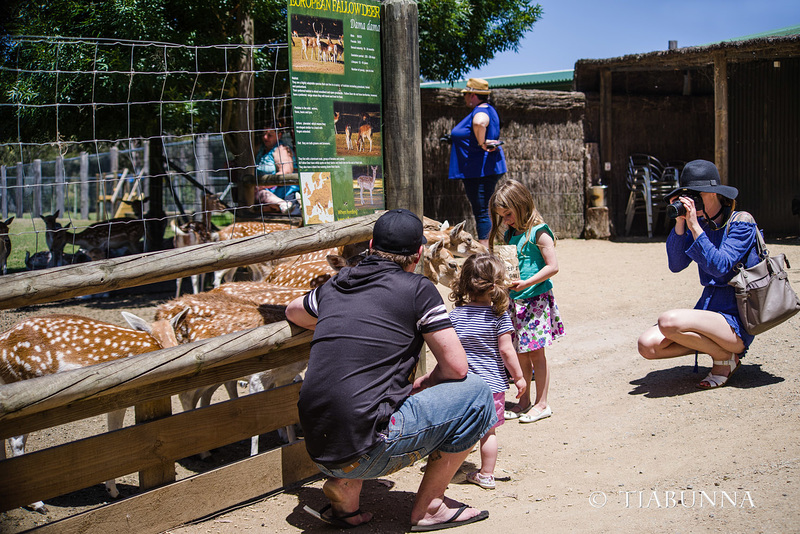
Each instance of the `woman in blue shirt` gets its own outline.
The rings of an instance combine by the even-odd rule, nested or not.
[[[449,179],[462,179],[476,222],[478,238],[483,245],[488,247],[488,238],[491,228],[491,220],[489,214],[489,201],[500,178],[507,170],[503,149],[497,143],[500,131],[500,120],[496,111],[488,102],[489,90],[488,82],[482,79],[470,78],[462,91],[466,105],[473,111],[452,129],[450,139],[452,144],[450,158]]]
[[[757,227],[751,217],[732,217],[738,191],[734,187],[722,185],[717,169],[713,163],[703,160],[695,160],[686,165],[680,176],[680,187],[665,197],[671,202],[678,198],[686,213],[677,217],[675,225],[667,240],[668,265],[672,272],[680,272],[694,262],[698,265],[700,281],[704,288],[702,296],[693,309],[678,309],[665,312],[658,319],[658,323],[644,332],[637,341],[640,354],[648,359],[661,359],[700,353],[709,354],[713,360],[713,366],[707,377],[696,386],[702,390],[725,386],[731,374],[740,366],[740,361],[754,338],[744,328],[738,313],[734,289],[727,284],[734,274],[734,267],[741,262],[750,267],[758,261],[755,245]]]

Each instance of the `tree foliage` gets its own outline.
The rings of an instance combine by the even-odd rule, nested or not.
[[[237,60],[241,50],[187,48],[209,45],[240,44],[246,40],[244,28],[252,22],[251,43],[281,43],[286,41],[286,1],[267,0],[49,0],[43,3],[26,0],[6,0],[0,12],[0,31],[0,63],[24,66],[24,74],[0,69],[0,97],[5,103],[24,104],[18,107],[3,106],[0,121],[0,141],[16,140],[21,129],[26,142],[44,143],[62,140],[114,139],[170,133],[177,134],[219,131],[220,124],[230,119],[230,106],[224,110],[218,99],[234,99],[237,95],[236,77],[223,75]],[[431,80],[456,80],[470,70],[485,64],[498,52],[517,48],[522,37],[541,15],[541,7],[526,0],[419,0],[419,20],[421,77]],[[275,90],[288,92],[286,76],[258,74],[256,95],[272,95]],[[286,58],[266,49],[257,51],[254,60],[259,73],[285,66]],[[43,40],[19,46],[6,35],[87,38],[87,42]],[[114,40],[177,43],[184,46],[113,46]],[[222,75],[198,76],[196,72],[222,72]],[[102,106],[97,103],[128,103]],[[151,74],[169,71],[169,75]]]
[[[421,76],[428,80],[455,81],[471,70],[484,65],[498,53],[508,50],[517,51],[522,38],[542,15],[541,6],[525,0],[420,0],[419,5],[420,61]]]

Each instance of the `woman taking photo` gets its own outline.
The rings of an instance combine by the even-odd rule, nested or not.
[[[748,213],[738,213],[732,217],[738,190],[733,187],[722,185],[717,168],[710,161],[696,160],[686,165],[680,176],[680,187],[666,196],[670,203],[679,200],[677,221],[666,241],[669,268],[673,272],[681,272],[693,262],[697,264],[703,292],[694,309],[676,309],[662,313],[656,325],[646,330],[637,341],[640,355],[648,359],[661,359],[700,353],[706,353],[712,357],[713,365],[707,377],[696,386],[702,389],[711,389],[724,386],[738,366],[753,338],[744,328],[739,316],[734,289],[727,283],[734,275],[734,267],[741,262],[748,268],[758,262],[755,244],[757,228],[753,219]]]
[[[495,109],[488,103],[489,91],[488,82],[482,79],[470,78],[462,91],[465,103],[473,111],[452,129],[450,138],[451,144],[449,179],[462,179],[466,193],[471,204],[479,241],[488,248],[488,239],[491,228],[491,220],[489,214],[489,200],[499,179],[506,171],[506,163],[503,150],[497,143],[500,131],[500,119]]]

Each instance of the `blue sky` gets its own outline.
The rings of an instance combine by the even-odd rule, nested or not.
[[[483,67],[474,70],[464,77],[484,77],[572,69],[577,59],[600,59],[667,49],[669,40],[676,40],[679,47],[702,45],[722,40],[800,24],[800,0],[608,0],[538,0],[545,13],[523,40],[518,53],[511,51],[500,54]]]

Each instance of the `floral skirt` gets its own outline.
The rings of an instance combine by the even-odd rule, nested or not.
[[[513,341],[517,352],[521,353],[534,351],[551,345],[553,341],[564,335],[564,327],[559,310],[554,298],[552,289],[544,293],[528,299],[512,300],[509,310],[515,330],[512,335]]]

